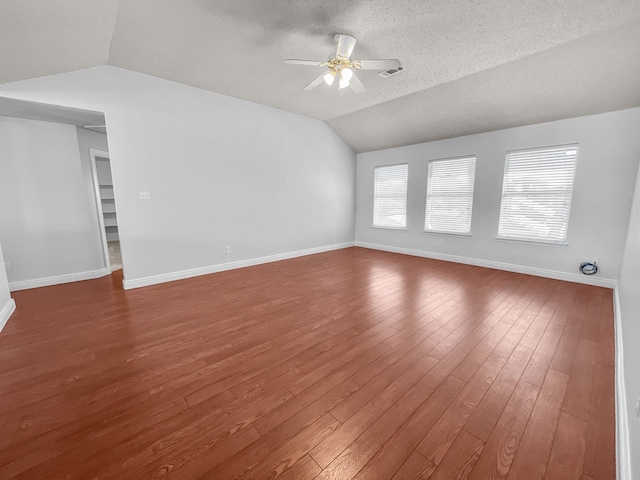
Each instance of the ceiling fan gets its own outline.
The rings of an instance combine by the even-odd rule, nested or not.
[[[303,91],[309,91],[315,88],[323,82],[330,86],[334,83],[335,78],[339,76],[339,89],[350,87],[357,93],[365,92],[366,88],[356,75],[354,70],[401,70],[400,61],[396,59],[385,59],[351,60],[350,58],[356,43],[356,39],[350,35],[344,34],[335,34],[334,39],[337,43],[337,51],[335,57],[323,62],[319,61],[288,59],[282,61],[286,64],[303,65],[325,67],[329,70],[323,73],[303,89]]]

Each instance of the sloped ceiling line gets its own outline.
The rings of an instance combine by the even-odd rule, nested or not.
[[[114,21],[111,29],[108,36],[108,45],[109,43],[108,51],[107,64],[111,65],[112,50],[113,46],[113,41],[116,29],[118,24],[119,18],[120,8],[120,4],[122,0],[116,0],[116,3],[114,15]]]

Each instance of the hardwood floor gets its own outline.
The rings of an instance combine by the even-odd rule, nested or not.
[[[265,478],[312,479],[572,479],[613,480],[615,475],[613,303],[611,290],[512,273],[357,248],[352,248],[123,292],[118,271],[106,278],[13,293],[18,307],[0,337],[0,478],[30,479]]]

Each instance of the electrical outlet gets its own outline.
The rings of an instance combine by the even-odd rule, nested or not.
[[[442,246],[444,243],[444,238],[443,240],[442,238],[438,240],[438,245]]]
[[[140,191],[139,196],[140,196],[140,200],[149,200],[150,198],[150,192],[146,191]]]
[[[226,246],[226,249],[225,247],[226,254],[231,254],[231,246]]]
[[[10,261],[6,261],[4,262],[5,268],[5,270],[8,271],[12,270],[12,263]]]

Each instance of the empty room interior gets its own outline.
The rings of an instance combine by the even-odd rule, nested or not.
[[[0,479],[520,479],[638,480],[640,473],[640,1],[479,1],[215,0],[0,0],[0,258]]]

